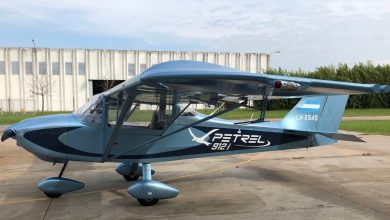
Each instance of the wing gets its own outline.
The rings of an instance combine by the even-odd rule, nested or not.
[[[321,95],[348,94],[388,93],[390,90],[390,86],[386,85],[353,83],[284,76],[253,73],[241,71],[213,64],[193,61],[172,61],[159,64],[152,67],[141,74],[131,79],[104,93],[107,96],[113,95],[125,90],[137,93],[137,102],[158,104],[161,96],[166,97],[167,101],[171,102],[175,96],[178,102],[198,101],[210,104],[214,104],[221,100],[229,101],[242,100],[260,100],[264,94],[271,98],[295,97]]]

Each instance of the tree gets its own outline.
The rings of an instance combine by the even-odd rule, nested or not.
[[[41,99],[41,107],[42,113],[43,115],[45,104],[45,96],[48,96],[52,94],[53,88],[55,85],[55,81],[53,80],[52,79],[51,75],[38,75],[34,76],[29,86],[30,86],[30,90],[29,90],[32,97],[40,97]]]
[[[110,89],[118,85],[124,81],[119,79],[120,77],[116,74],[113,75],[112,78],[108,74],[106,75],[101,76],[102,79],[100,80],[94,80],[93,85],[94,90],[94,94],[100,93]]]
[[[356,64],[350,67],[346,64],[340,64],[337,66],[332,65],[317,67],[314,71],[306,72],[301,70],[295,71],[291,71],[280,69],[270,69],[266,72],[269,74],[302,77],[330,80],[342,81],[360,83],[373,83],[385,85],[390,85],[390,65],[387,64],[383,65],[375,65],[369,61],[370,62]],[[386,108],[390,107],[390,93],[385,94],[377,94],[355,95],[351,95],[347,104],[347,108]],[[268,104],[268,110],[279,109],[291,109],[295,104],[296,100],[292,99],[271,99]],[[256,107],[260,106],[261,102],[254,101]]]

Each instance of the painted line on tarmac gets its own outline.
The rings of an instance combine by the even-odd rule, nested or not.
[[[223,166],[222,167],[209,170],[205,171],[198,172],[190,174],[172,178],[164,179],[166,180],[161,180],[161,182],[166,182],[179,179],[207,174],[213,173],[219,171],[220,171],[237,166],[244,165],[249,163],[262,157],[266,156],[268,152],[264,152],[258,154],[251,158],[240,162],[229,165]],[[96,193],[109,191],[112,190],[121,190],[125,188],[111,188],[109,189],[97,190],[93,191],[77,193],[65,195],[61,196],[64,198],[76,196],[92,194]],[[49,198],[39,198],[35,199],[31,199],[14,201],[6,202],[0,202],[0,206],[3,205],[7,205],[20,203],[24,203],[38,201],[52,200]]]
[[[234,167],[246,164],[251,162],[262,157],[266,156],[268,152],[264,152],[256,155],[253,157],[247,160],[242,161],[238,163],[233,164],[224,166],[219,168],[209,170],[195,173],[181,176],[180,177],[176,177],[163,180],[160,181],[164,182],[169,182],[169,181],[181,179],[189,177],[198,176],[200,175],[212,173]]]
[[[100,190],[91,191],[78,193],[64,195],[60,197],[63,198],[65,198],[70,197],[84,195],[92,194],[106,191],[115,190],[119,190],[123,189],[122,187],[118,188],[112,188]],[[33,199],[21,200],[6,202],[0,202],[0,206],[3,205],[15,204],[20,203],[32,202],[37,201],[41,201],[50,200],[52,199],[48,198],[44,197],[46,198],[39,198]]]
[[[0,205],[7,205],[11,204],[24,203],[29,202],[40,201],[51,200],[48,198],[36,198],[38,199],[33,199],[21,200],[15,201],[5,202],[1,202]]]

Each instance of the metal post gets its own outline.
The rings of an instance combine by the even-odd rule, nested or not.
[[[159,120],[157,123],[158,123],[165,120],[166,108],[166,94],[163,94],[163,92],[160,96],[159,113],[158,111],[159,117],[158,116]]]
[[[144,163],[142,164],[143,172],[143,180],[152,180],[151,169],[151,164],[149,163]]]
[[[105,162],[108,157],[108,156],[112,149],[116,140],[118,134],[124,122],[126,116],[135,98],[135,96],[131,96],[128,92],[128,94],[124,103],[123,104],[120,115],[119,116],[116,121],[116,124],[114,128],[110,138],[103,154],[102,159],[101,157],[101,162]]]
[[[179,97],[179,96],[176,90],[173,93],[172,110],[172,112],[170,122],[175,121],[173,120],[177,118],[176,117],[180,114],[180,106],[178,105]]]
[[[260,117],[260,121],[264,121],[265,119],[266,110],[268,101],[268,97],[265,95],[263,95],[263,98],[261,108]]]
[[[66,160],[60,172],[58,177],[62,177],[63,174],[67,166],[68,162],[68,160]]]
[[[107,140],[108,134],[107,136],[108,126],[108,117],[109,117],[108,113],[110,106],[110,102],[108,98],[104,98],[102,102],[103,102],[103,119],[102,126],[103,130],[102,141],[102,152],[104,153],[105,148],[107,145]]]

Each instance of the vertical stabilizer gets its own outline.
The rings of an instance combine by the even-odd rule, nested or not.
[[[319,96],[303,97],[291,111],[279,122],[281,127],[285,129],[312,132],[336,133],[339,127],[346,105],[349,95],[332,95],[330,96]]]

